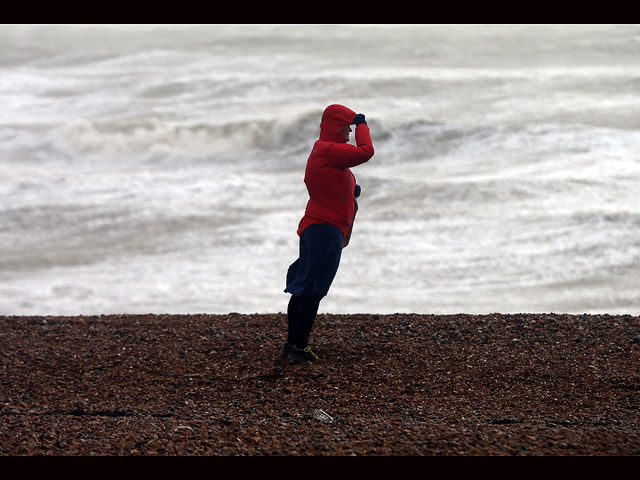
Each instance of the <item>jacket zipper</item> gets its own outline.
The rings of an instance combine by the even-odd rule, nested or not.
[[[350,173],[349,172],[345,172],[347,173],[347,185],[345,191],[345,193],[343,199],[342,204],[344,204],[346,200],[348,194],[350,182],[349,183],[350,177]]]

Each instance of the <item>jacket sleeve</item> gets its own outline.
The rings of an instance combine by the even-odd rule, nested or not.
[[[328,157],[327,164],[332,167],[345,169],[359,165],[368,161],[374,154],[374,150],[370,134],[369,127],[365,124],[361,124],[356,127],[355,137],[357,146],[349,144],[341,144],[337,143],[332,145],[331,149],[328,153]]]

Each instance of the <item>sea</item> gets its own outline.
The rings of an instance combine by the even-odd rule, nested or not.
[[[298,257],[297,227],[308,199],[303,172],[325,107],[336,102],[366,116],[375,149],[374,158],[352,170],[362,191],[350,246],[344,248],[340,268],[319,313],[375,313],[472,314],[511,313],[640,314],[640,25],[462,25],[277,24],[165,25],[11,25],[0,27],[0,315],[91,315],[127,313],[284,313],[290,296],[284,292],[287,267]]]

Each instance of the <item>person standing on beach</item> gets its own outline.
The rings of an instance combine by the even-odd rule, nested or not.
[[[300,238],[299,257],[289,268],[287,272],[285,292],[292,294],[287,308],[288,324],[288,335],[281,354],[297,362],[318,361],[318,356],[310,349],[309,338],[321,299],[326,296],[337,272],[342,251],[349,243],[358,206],[356,199],[360,193],[360,187],[350,169],[368,161],[374,154],[369,128],[363,114],[358,114],[344,106],[333,103],[324,110],[321,121],[319,139],[315,142],[307,162],[304,181],[310,197],[304,215],[299,224],[297,232]],[[355,124],[355,135],[356,145],[348,144],[351,124]]]

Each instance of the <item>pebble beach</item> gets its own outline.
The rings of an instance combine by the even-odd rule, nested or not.
[[[456,315],[390,314],[319,314],[312,333],[312,345],[323,361],[311,364],[294,364],[280,355],[286,332],[286,314],[184,314],[180,315],[2,316],[0,325],[0,455],[329,455],[640,455],[640,317],[628,315],[513,314]]]

